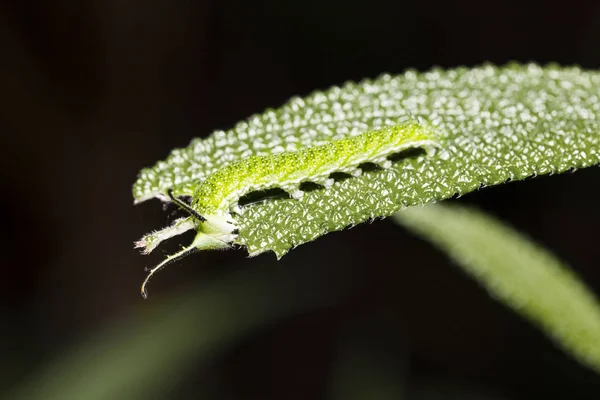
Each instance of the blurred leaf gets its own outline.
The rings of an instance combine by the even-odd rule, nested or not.
[[[162,398],[173,388],[190,367],[208,362],[244,336],[275,320],[314,308],[335,304],[349,291],[351,279],[328,279],[328,268],[322,265],[304,266],[300,268],[273,269],[268,267],[247,269],[200,286],[184,295],[165,301],[155,310],[140,315],[125,325],[111,328],[101,333],[60,355],[48,366],[22,383],[5,398],[10,399],[79,400],[124,399],[128,400]]]
[[[281,108],[253,116],[226,132],[220,131],[205,139],[196,139],[186,149],[175,149],[168,158],[141,172],[132,192],[137,203],[155,197],[166,199],[166,191],[172,187],[176,195],[192,195],[200,182],[223,165],[253,154],[265,155],[280,151],[293,151],[306,146],[322,145],[334,139],[356,135],[383,126],[400,124],[414,116],[429,121],[441,138],[442,149],[434,156],[417,155],[399,160],[389,169],[369,171],[361,176],[338,181],[330,188],[310,191],[301,199],[272,199],[249,205],[237,220],[240,228],[239,243],[246,246],[251,255],[271,250],[281,257],[291,248],[315,239],[324,234],[382,216],[387,216],[408,206],[423,204],[512,180],[590,166],[600,163],[600,73],[571,68],[511,65],[504,67],[484,66],[470,69],[436,70],[425,73],[409,71],[399,76],[384,75],[379,78],[345,85],[291,100]]]
[[[480,282],[492,296],[504,302],[514,310],[539,326],[564,349],[585,365],[600,373],[600,302],[570,268],[545,249],[529,240],[515,230],[483,212],[464,207],[436,205],[425,207],[414,207],[395,214],[393,219],[443,250],[458,265]]]

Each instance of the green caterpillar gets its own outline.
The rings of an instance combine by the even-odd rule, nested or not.
[[[417,122],[409,122],[404,124],[367,132],[357,136],[336,140],[324,145],[304,148],[298,151],[261,156],[254,155],[231,163],[217,170],[198,186],[194,194],[190,205],[173,196],[170,189],[168,193],[172,201],[189,213],[190,217],[177,220],[172,226],[146,236],[136,243],[136,247],[142,247],[145,253],[149,253],[162,241],[191,229],[196,229],[197,235],[192,243],[151,269],[141,288],[142,294],[146,298],[146,285],[154,273],[162,268],[168,263],[198,250],[221,249],[230,247],[236,240],[239,233],[233,214],[240,214],[244,211],[238,206],[238,199],[251,192],[275,188],[282,188],[294,198],[300,198],[305,193],[300,190],[299,185],[304,182],[313,182],[329,188],[335,181],[329,176],[333,173],[348,173],[358,177],[363,171],[358,166],[367,162],[376,164],[383,168],[389,168],[392,162],[386,157],[410,148],[424,148],[430,153],[438,144],[433,133],[429,127]]]

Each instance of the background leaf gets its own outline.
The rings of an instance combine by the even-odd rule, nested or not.
[[[486,214],[471,208],[436,205],[423,208],[414,207],[395,214],[394,220],[431,242],[449,255],[452,260],[481,283],[489,293],[538,325],[559,344],[583,363],[600,373],[600,304],[595,296],[576,275],[571,269],[542,247],[530,241],[518,232]]]
[[[163,196],[168,188],[174,187],[177,195],[192,195],[198,183],[222,164],[253,154],[264,154],[322,144],[332,139],[361,133],[380,126],[398,124],[413,116],[423,117],[433,125],[441,137],[442,150],[432,157],[419,154],[401,159],[391,169],[370,171],[359,178],[340,180],[329,189],[310,191],[301,200],[274,199],[249,205],[238,221],[240,228],[240,243],[247,246],[250,255],[272,250],[280,257],[293,247],[315,239],[324,234],[377,217],[390,215],[403,208],[464,194],[482,187],[542,174],[554,173],[594,165],[600,161],[600,73],[571,68],[511,65],[501,68],[486,66],[471,69],[435,70],[425,73],[408,72],[396,77],[385,75],[379,78],[332,88],[324,92],[316,92],[304,99],[296,98],[277,110],[270,110],[252,117],[226,132],[216,132],[207,139],[193,141],[189,148],[176,150],[164,161],[149,169],[143,170],[133,190],[136,201]]]

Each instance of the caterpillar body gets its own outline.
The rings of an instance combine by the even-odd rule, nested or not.
[[[386,157],[411,148],[424,148],[429,154],[438,144],[431,128],[418,122],[412,122],[386,127],[364,133],[360,135],[336,140],[324,145],[304,148],[297,151],[261,156],[252,156],[229,164],[217,170],[198,186],[192,198],[191,204],[186,203],[169,193],[171,200],[190,214],[190,217],[177,220],[172,226],[146,236],[136,243],[136,247],[142,247],[146,253],[152,251],[161,241],[191,229],[196,229],[197,233],[192,243],[151,269],[141,288],[142,294],[146,298],[146,285],[154,273],[173,260],[180,258],[196,250],[229,248],[235,242],[239,233],[234,215],[243,212],[238,205],[239,198],[251,192],[276,188],[281,188],[297,199],[304,195],[298,186],[304,182],[313,182],[329,188],[335,181],[329,176],[333,173],[347,173],[357,176],[361,174],[360,165],[368,162],[376,164],[383,168],[389,168],[392,162]]]

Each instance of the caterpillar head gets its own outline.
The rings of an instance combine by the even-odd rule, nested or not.
[[[203,233],[214,238],[214,239],[222,241],[228,246],[237,236],[238,230],[231,215],[227,213],[221,213],[212,215],[200,215],[194,208],[173,195],[172,189],[168,189],[168,194],[173,203],[177,204],[179,207],[189,213],[197,225],[196,229],[199,233]]]
[[[233,242],[238,235],[239,231],[231,215],[228,214],[224,215],[210,215],[202,216],[203,220],[197,219],[198,227],[197,231],[203,233],[223,242],[228,245]]]
[[[174,260],[182,258],[198,250],[223,249],[229,248],[237,237],[239,232],[234,220],[231,215],[226,213],[222,215],[201,215],[186,203],[174,196],[170,189],[168,192],[170,199],[181,208],[189,213],[190,217],[180,219],[172,226],[146,236],[136,243],[136,247],[143,248],[146,254],[156,247],[160,242],[164,240],[192,229],[197,231],[196,236],[193,242],[176,253],[169,256],[164,260],[153,268],[149,269],[149,273],[143,283],[141,289],[142,296],[146,299],[147,295],[146,287],[149,280],[155,273]]]

